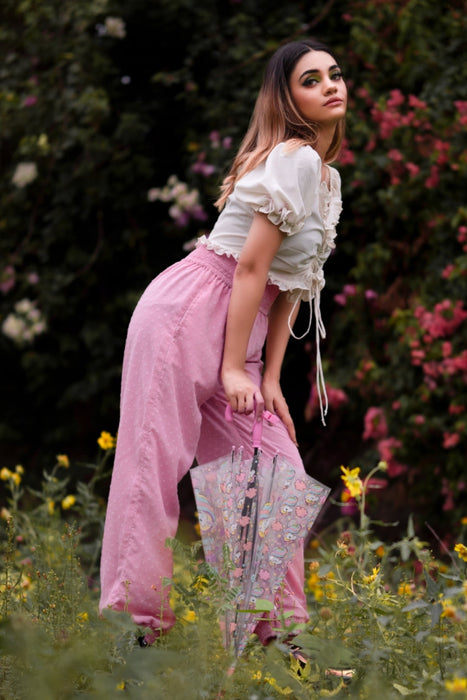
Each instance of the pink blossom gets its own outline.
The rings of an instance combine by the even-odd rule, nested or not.
[[[341,389],[336,388],[326,384],[326,391],[328,398],[330,408],[334,409],[338,409],[343,405],[348,402],[348,395]],[[305,417],[308,422],[319,412],[319,398],[314,384],[313,384],[307,406],[305,409]]]
[[[450,341],[446,341],[442,343],[442,353],[444,358],[449,357],[452,355],[452,344]]]
[[[215,131],[210,132],[209,136],[212,146],[216,148],[219,147],[220,143],[220,135],[218,131],[214,130]]]
[[[417,425],[421,425],[425,424],[426,420],[424,415],[419,414],[414,417],[414,421]]]
[[[439,170],[437,166],[436,165],[432,165],[429,177],[425,180],[425,185],[428,189],[432,189],[437,187],[439,183]]]
[[[339,155],[339,162],[342,166],[351,165],[355,164],[355,156],[354,152],[349,149],[345,143],[343,143]]]
[[[364,420],[364,426],[363,439],[366,440],[373,439],[378,440],[387,436],[388,428],[385,413],[383,409],[378,407],[370,407],[367,411]]]
[[[444,279],[450,279],[452,275],[452,274],[455,270],[456,269],[454,264],[448,264],[443,270],[440,276]]]
[[[421,168],[417,165],[411,162],[407,162],[405,165],[411,177],[415,177],[419,172]]]
[[[206,154],[202,151],[198,156],[197,162],[193,164],[191,168],[194,173],[200,174],[204,177],[209,177],[214,173],[216,169],[214,165],[205,162]]]
[[[467,101],[458,100],[453,102],[456,108],[461,115],[467,115]]]
[[[28,280],[29,284],[34,285],[38,284],[40,279],[38,274],[35,272],[29,272],[27,276],[27,282]]]
[[[387,474],[391,477],[396,477],[407,471],[407,466],[397,462],[394,456],[394,451],[402,447],[401,441],[393,437],[388,437],[378,442],[377,447],[381,460],[386,462],[388,466]]]
[[[0,274],[0,290],[3,294],[7,294],[15,285],[15,270],[13,266],[7,265]]]
[[[35,96],[31,95],[26,97],[23,102],[23,106],[28,107],[34,106],[38,101],[38,98]]]
[[[458,229],[458,234],[457,239],[460,243],[464,243],[467,239],[467,226],[460,226]]]
[[[365,297],[368,301],[372,301],[378,298],[378,293],[375,291],[371,289],[366,289],[364,295]]]
[[[222,146],[225,150],[229,150],[231,148],[232,144],[232,137],[224,137],[222,141]]]
[[[343,286],[343,291],[346,296],[354,296],[356,293],[356,286],[353,284],[347,284]]]
[[[387,107],[397,107],[403,104],[405,100],[405,97],[399,89],[394,89],[390,91],[390,97],[387,102]]]
[[[410,106],[416,109],[422,109],[422,110],[426,109],[427,105],[427,103],[421,100],[417,97],[414,95],[409,95],[408,97],[408,101]]]
[[[464,412],[465,410],[465,406],[451,403],[449,407],[449,413],[452,415],[456,415]]]
[[[460,437],[458,433],[454,433],[444,432],[443,435],[443,446],[445,449],[449,449],[456,446],[459,442],[460,441]]]
[[[339,293],[339,294],[334,295],[334,301],[338,304],[342,306],[346,306],[347,301],[347,297],[343,293]]]
[[[399,150],[395,149],[391,149],[387,154],[387,155],[389,159],[397,162],[403,160],[403,156],[401,152]]]

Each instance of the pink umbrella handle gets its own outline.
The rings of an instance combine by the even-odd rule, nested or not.
[[[263,421],[265,420],[273,425],[277,425],[280,421],[279,417],[266,409],[263,413],[263,420],[257,421],[255,419],[252,434],[252,444],[254,448],[260,448],[261,446],[263,427]],[[225,411],[225,418],[228,422],[232,422],[233,418],[233,411],[230,405],[231,404],[227,404]]]

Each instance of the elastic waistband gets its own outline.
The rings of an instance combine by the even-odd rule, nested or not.
[[[185,258],[186,261],[207,269],[219,278],[230,288],[232,287],[233,277],[237,265],[237,261],[233,256],[221,255],[201,244]],[[279,292],[279,288],[275,285],[271,284],[267,284],[265,290],[260,306],[260,312],[267,313]]]

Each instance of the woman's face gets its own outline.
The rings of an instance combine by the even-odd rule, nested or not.
[[[311,122],[317,123],[323,126],[333,126],[345,116],[347,104],[347,88],[340,69],[331,55],[323,51],[316,51],[312,50],[302,56],[298,61],[290,77],[289,87],[292,98],[298,110],[304,118]]]

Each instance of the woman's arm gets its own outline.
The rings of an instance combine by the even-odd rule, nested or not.
[[[284,234],[264,214],[256,213],[235,271],[227,319],[222,371],[222,379],[227,398],[233,410],[248,414],[255,410],[258,421],[262,416],[264,401],[260,388],[251,380],[245,369],[247,348],[251,332],[265,289],[271,264],[284,238]]]
[[[285,425],[292,440],[297,444],[294,425],[280,385],[280,374],[283,361],[290,334],[289,323],[290,318],[290,328],[292,328],[298,314],[299,305],[289,301],[287,292],[281,292],[275,301],[271,309],[269,317],[269,326],[266,344],[265,369],[261,388],[265,403],[265,409],[277,414]]]

